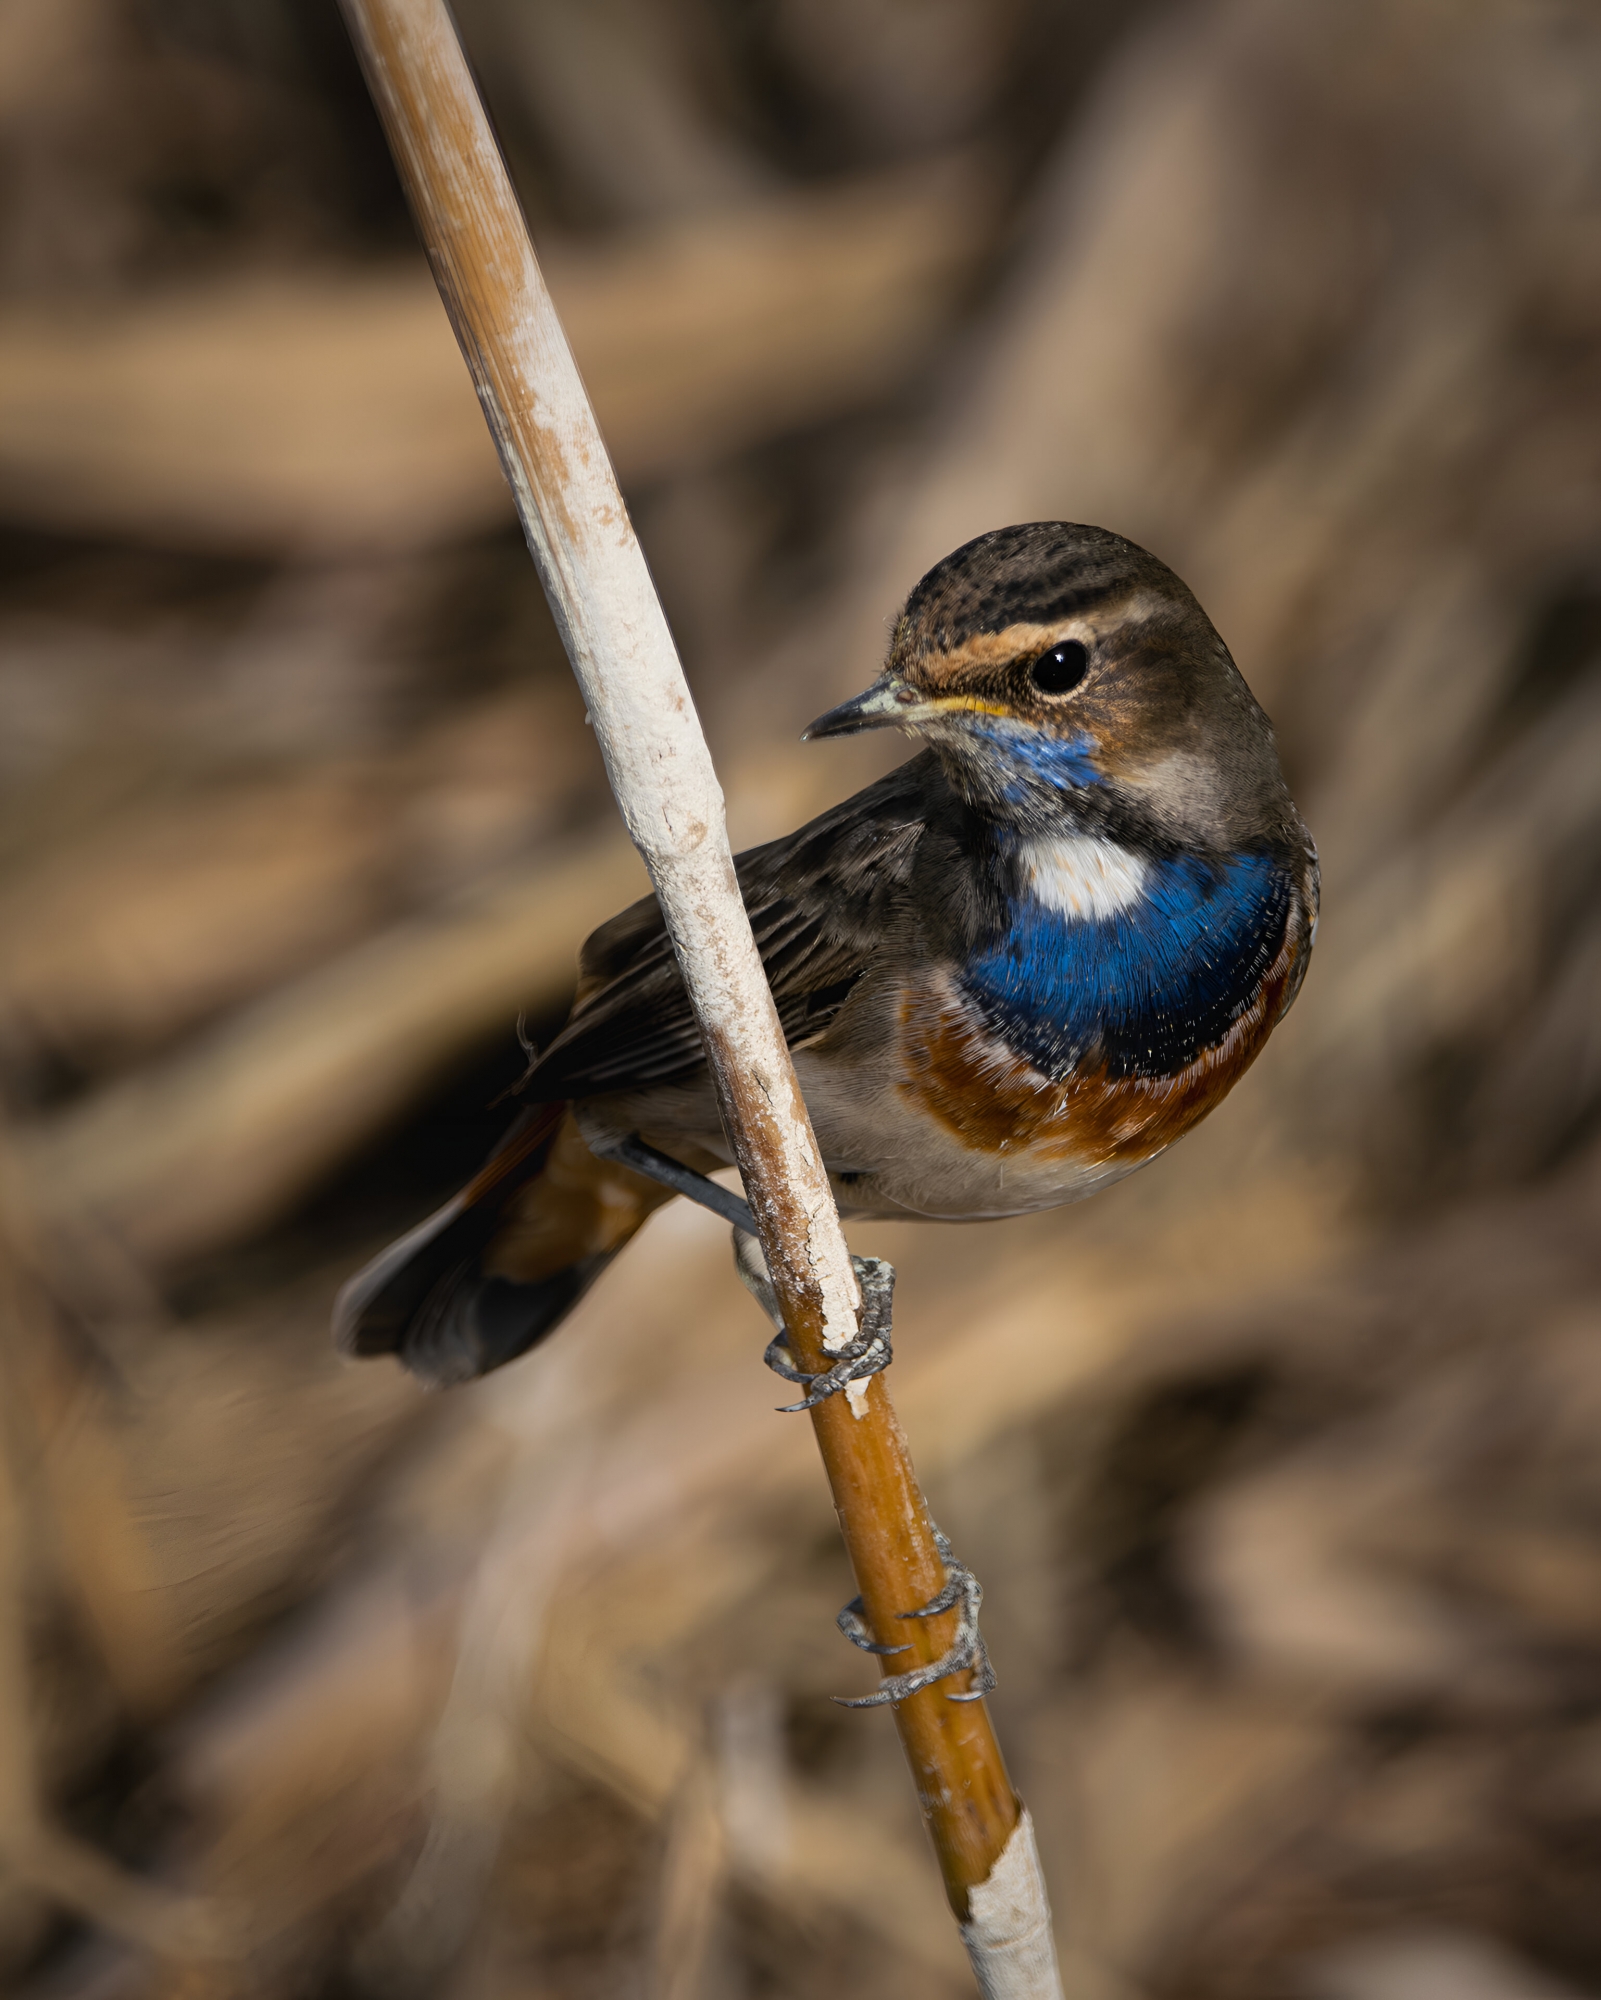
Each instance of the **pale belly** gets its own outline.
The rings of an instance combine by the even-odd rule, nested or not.
[[[1160,1144],[1137,1156],[1097,1157],[1060,1146],[1011,1145],[1003,1138],[992,1150],[975,1148],[930,1118],[918,1101],[899,1085],[864,1091],[859,1078],[814,1061],[802,1050],[796,1057],[797,1071],[843,1213],[855,1215],[908,1216],[945,1220],[995,1219],[1043,1210],[1078,1200],[1133,1172],[1163,1148]]]
[[[1094,1157],[1053,1146],[975,1148],[931,1118],[901,1085],[867,1085],[859,1068],[795,1051],[797,1074],[842,1213],[849,1216],[908,1217],[943,1220],[995,1219],[1043,1210],[1078,1200],[1134,1171],[1163,1148],[1161,1142],[1136,1155]],[[707,1083],[698,1082],[586,1101],[574,1108],[586,1141],[603,1146],[606,1136],[637,1132],[664,1151],[703,1172],[733,1163]]]

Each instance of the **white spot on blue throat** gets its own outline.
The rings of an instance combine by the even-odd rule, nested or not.
[[[1067,917],[1102,922],[1135,905],[1144,893],[1150,867],[1142,857],[1114,843],[1085,833],[1033,836],[1020,842],[1018,858],[1021,885],[1041,905]]]

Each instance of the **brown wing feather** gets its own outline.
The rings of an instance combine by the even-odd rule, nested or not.
[[[792,1045],[822,1031],[844,1003],[883,935],[890,910],[909,877],[913,856],[925,826],[925,792],[932,761],[924,755],[787,837],[736,857],[736,872],[784,1029]],[[566,1027],[541,1057],[524,1088],[535,1099],[565,1098],[632,1089],[685,1077],[703,1063],[701,1040],[655,897],[644,898],[594,932],[580,957],[580,998]]]

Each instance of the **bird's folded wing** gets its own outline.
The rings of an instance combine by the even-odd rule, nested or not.
[[[736,873],[786,1036],[792,1046],[822,1032],[844,1003],[899,909],[923,827],[930,761],[925,755],[783,839],[737,857]],[[688,1077],[704,1060],[699,1033],[656,900],[648,896],[597,930],[582,948],[579,1000],[567,1025],[539,1060],[525,1087],[525,1097],[544,1100],[635,1089]]]

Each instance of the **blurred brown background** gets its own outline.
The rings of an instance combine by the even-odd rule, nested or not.
[[[923,567],[980,529],[1041,516],[1100,521],[1156,549],[1197,589],[1271,714],[1325,865],[1325,921],[1306,994],[1247,1084],[1170,1159],[1081,1209],[1000,1226],[864,1233],[902,1272],[895,1388],[938,1516],[985,1580],[1001,1734],[1040,1827],[1073,2000],[1532,2000],[1601,1993],[1601,21],[1583,0],[1184,0],[462,0],[461,20],[687,659],[742,844],[778,833],[865,780],[882,746],[797,746],[800,725],[872,676],[889,614]],[[33,2000],[955,1997],[969,1989],[887,1716],[831,1706],[874,1675],[831,1625],[850,1587],[806,1425],[782,1417],[719,1225],[665,1210],[548,1350],[469,1391],[429,1398],[387,1365],[341,1366],[325,1337],[336,1283],[473,1167],[506,1116],[492,1101],[566,1004],[577,940],[641,884],[331,0],[0,0],[0,1989]]]

